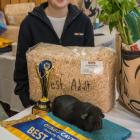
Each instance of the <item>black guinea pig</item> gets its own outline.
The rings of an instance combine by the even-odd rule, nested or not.
[[[93,105],[89,103],[83,102],[82,102],[76,98],[72,96],[68,95],[64,95],[56,97],[52,103],[52,109],[51,109],[53,114],[58,117],[71,124],[73,124],[80,128],[81,129],[90,132],[94,130],[101,129],[102,127],[102,118],[104,118],[104,114],[102,113],[101,109],[96,106]]]

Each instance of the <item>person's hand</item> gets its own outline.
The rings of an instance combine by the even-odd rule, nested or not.
[[[86,14],[88,16],[92,14],[90,10],[88,9],[83,9],[84,14]]]

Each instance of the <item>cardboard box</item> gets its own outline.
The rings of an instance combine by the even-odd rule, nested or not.
[[[28,12],[32,11],[35,6],[35,3],[19,3],[17,4],[10,4],[6,5],[6,7],[4,9],[5,14],[8,25],[20,25],[20,24],[25,17],[28,13]]]

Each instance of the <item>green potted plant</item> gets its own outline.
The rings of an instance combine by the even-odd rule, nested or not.
[[[136,0],[98,0],[98,2],[102,10],[100,17],[99,17],[101,22],[102,21],[109,24],[108,25],[111,32],[114,27],[120,34],[122,42],[121,57],[121,68],[120,72],[118,85],[120,85],[119,88],[120,95],[119,100],[123,105],[133,112],[139,115],[140,117],[140,15]]]

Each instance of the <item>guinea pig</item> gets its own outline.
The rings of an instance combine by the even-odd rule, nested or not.
[[[104,118],[104,114],[102,112],[100,108],[98,108],[98,107],[86,102],[82,102],[76,98],[72,96],[68,95],[64,95],[56,97],[52,103],[52,107],[51,109],[53,114],[56,116],[69,123],[75,125],[81,129],[85,131],[86,131],[90,132],[94,130],[101,129],[102,127],[102,118]]]

